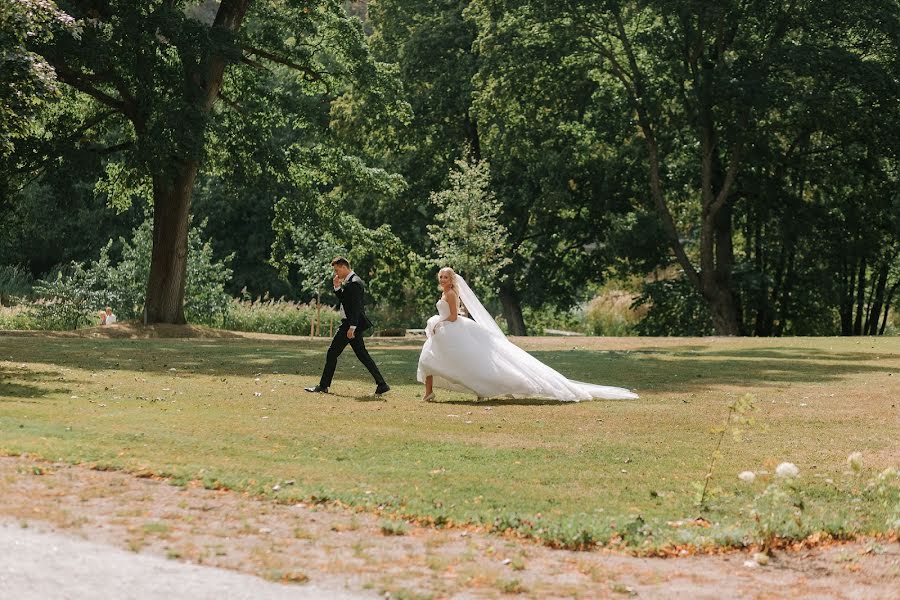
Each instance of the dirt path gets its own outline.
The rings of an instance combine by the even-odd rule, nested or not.
[[[14,522],[0,523],[0,555],[4,558],[0,573],[0,596],[22,600],[69,600],[102,598],[140,600],[168,600],[174,598],[189,598],[193,600],[316,600],[323,598],[338,600],[371,600],[375,595],[349,592],[336,587],[324,587],[311,583],[299,587],[269,582],[257,577],[231,571],[170,560],[147,554],[138,554],[106,544],[97,543],[63,534],[38,530],[34,527],[23,528]]]
[[[595,598],[637,596],[643,598],[900,598],[900,543],[869,541],[779,554],[763,567],[755,564],[747,553],[665,559],[648,559],[604,552],[573,552],[554,550],[533,543],[458,529],[409,528],[403,535],[386,535],[379,517],[332,506],[279,505],[228,492],[192,487],[183,488],[122,473],[34,461],[25,457],[0,457],[0,517],[13,526],[35,528],[125,549],[141,555],[158,556],[239,571],[275,581],[398,598],[497,598],[513,593],[536,598]]]

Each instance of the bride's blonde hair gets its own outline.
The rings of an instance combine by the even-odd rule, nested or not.
[[[462,308],[462,303],[460,297],[460,292],[459,288],[457,284],[457,276],[455,272],[452,268],[448,266],[440,269],[438,273],[438,278],[440,281],[440,274],[448,274],[450,278],[451,284],[451,289],[453,289],[456,294],[457,298],[457,306],[458,310]],[[439,284],[439,289],[444,290]]]

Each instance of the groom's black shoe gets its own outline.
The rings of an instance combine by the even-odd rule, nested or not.
[[[327,387],[323,387],[319,385],[316,385],[312,387],[308,387],[304,388],[305,391],[313,393],[328,393],[328,389]]]
[[[382,384],[378,384],[374,393],[377,397],[387,392],[391,389],[389,385],[386,383],[380,383]]]

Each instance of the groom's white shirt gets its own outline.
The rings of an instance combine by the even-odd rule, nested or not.
[[[342,301],[339,308],[339,313],[342,320],[347,318]],[[356,275],[354,271],[350,271],[346,278],[343,279],[343,283],[346,284]],[[356,324],[349,327],[350,330],[354,330],[357,328]],[[340,286],[334,288],[335,292],[339,290]]]

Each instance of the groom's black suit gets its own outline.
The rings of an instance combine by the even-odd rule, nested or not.
[[[372,327],[372,323],[365,314],[364,307],[364,283],[355,273],[351,273],[348,279],[343,286],[335,291],[346,316],[342,321],[328,349],[325,366],[319,384],[322,389],[330,387],[336,368],[338,358],[349,343],[357,357],[373,376],[378,386],[385,386],[385,381],[378,368],[365,347],[363,336],[363,331]],[[348,340],[347,333],[351,326],[356,326],[354,338]]]

